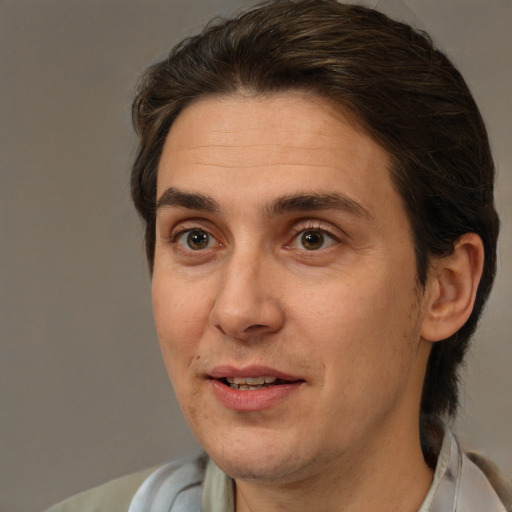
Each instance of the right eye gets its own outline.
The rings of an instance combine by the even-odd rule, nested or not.
[[[221,244],[209,233],[201,229],[196,228],[182,231],[178,233],[173,237],[173,241],[179,245],[184,250],[200,251],[206,249],[218,246]]]

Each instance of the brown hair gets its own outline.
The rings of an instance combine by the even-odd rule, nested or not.
[[[278,0],[266,3],[233,19],[216,21],[205,28],[203,32],[178,44],[166,59],[148,68],[141,80],[133,106],[133,120],[140,144],[132,172],[131,188],[134,204],[146,223],[145,242],[150,269],[153,265],[155,233],[156,173],[163,145],[171,125],[182,110],[195,99],[208,95],[231,94],[241,91],[256,95],[265,95],[295,89],[310,91],[352,111],[365,131],[387,150],[392,160],[392,177],[404,203],[413,230],[419,285],[424,286],[431,257],[450,254],[458,237],[471,231],[482,238],[485,251],[485,265],[472,314],[463,327],[447,340],[435,343],[429,359],[421,406],[423,413],[454,415],[458,402],[458,371],[494,279],[499,221],[493,205],[494,166],[483,120],[463,78],[446,57],[434,47],[429,37],[376,11],[358,6],[341,4],[334,0]]]

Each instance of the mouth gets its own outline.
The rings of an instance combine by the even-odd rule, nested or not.
[[[303,379],[268,367],[254,366],[242,368],[235,368],[231,366],[220,366],[213,369],[207,377],[212,386],[212,391],[222,405],[229,409],[241,412],[260,411],[270,409],[291,397],[307,382]]]
[[[271,376],[263,376],[259,377],[227,377],[219,379],[218,380],[225,385],[233,389],[245,391],[251,391],[264,389],[269,387],[293,383],[298,381],[286,380]]]

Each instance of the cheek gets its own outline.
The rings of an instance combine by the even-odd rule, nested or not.
[[[196,404],[199,400],[199,392],[195,380],[191,379],[192,369],[200,363],[201,358],[199,341],[205,325],[205,309],[197,295],[190,293],[190,288],[184,287],[174,280],[164,280],[159,276],[153,276],[152,292],[153,310],[156,329],[162,355],[174,392],[186,418],[191,422],[197,415]]]
[[[414,356],[419,337],[419,325],[413,277],[401,277],[390,271],[387,276],[384,272],[377,279],[357,280],[346,279],[344,283],[322,288],[322,293],[313,293],[308,296],[308,300],[295,303],[296,311],[294,315],[301,331],[307,333],[313,354],[322,354],[328,380],[347,389],[357,385],[356,381],[393,380],[396,374]]]
[[[165,363],[171,379],[176,372],[185,371],[191,364],[198,351],[199,342],[209,319],[208,298],[190,286],[183,286],[181,282],[173,279],[164,279],[160,276],[154,274],[152,286],[152,297],[154,318],[158,338]]]

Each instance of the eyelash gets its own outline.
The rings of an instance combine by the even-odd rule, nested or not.
[[[323,236],[326,236],[332,240],[328,247],[340,242],[340,237],[333,234],[331,230],[327,229],[318,223],[311,222],[305,225],[300,225],[296,226],[293,230],[293,234],[289,242],[286,243],[284,247],[287,249],[293,250],[292,245],[299,239],[299,235],[303,234],[310,232],[315,233],[319,233]],[[314,252],[322,249],[326,249],[327,247],[322,247],[314,250],[312,249],[308,251],[304,246],[305,250],[309,252]]]
[[[208,243],[210,243],[211,239],[216,240],[220,246],[224,245],[220,242],[218,242],[217,238],[213,235],[207,230],[203,228],[198,226],[186,228],[180,230],[176,232],[173,232],[169,238],[169,244],[181,245],[179,240],[185,235],[189,235],[194,232],[205,233],[209,238]],[[188,251],[197,252],[189,247]],[[188,249],[183,248],[184,251]]]
[[[333,234],[331,230],[327,229],[317,222],[310,222],[307,224],[299,224],[294,227],[292,235],[288,242],[283,245],[283,248],[289,250],[302,250],[298,247],[293,247],[298,240],[300,235],[304,235],[309,232],[314,233],[319,233],[321,236],[321,242],[319,247],[308,249],[300,242],[303,250],[313,253],[327,248],[340,242],[340,237]],[[185,239],[181,244],[180,239],[185,235],[189,235],[195,231],[199,233],[205,233],[208,237],[207,245],[211,244],[212,240],[217,241],[217,247],[222,247],[223,245],[210,231],[199,226],[191,226],[172,233],[169,238],[169,244],[178,245],[182,252],[193,253],[199,253],[209,248],[208,247],[193,249]],[[326,236],[329,240],[325,240]],[[327,242],[327,247],[324,247]]]

